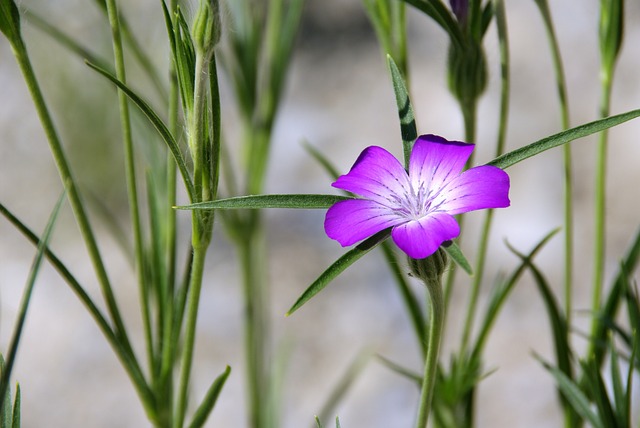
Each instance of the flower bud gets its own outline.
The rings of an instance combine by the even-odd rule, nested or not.
[[[20,33],[20,17],[18,9],[13,0],[0,0],[0,32],[2,32],[12,44],[20,42],[21,38]]]
[[[467,18],[468,14],[469,4],[469,0],[450,0],[451,9],[456,17],[459,23],[462,27],[466,25]]]
[[[218,0],[201,0],[199,8],[194,20],[193,29],[193,35],[194,45],[198,53],[204,55],[205,58],[210,58],[213,54],[214,48],[220,39],[221,33],[221,24],[219,6]]]
[[[472,39],[468,39],[463,45],[452,43],[450,46],[448,60],[448,79],[449,89],[459,102],[468,103],[477,99],[482,93],[486,87],[488,75],[485,55],[481,45]]]
[[[608,68],[612,68],[616,60],[622,44],[623,39],[624,19],[624,0],[601,0],[600,23],[599,29],[600,37],[600,44],[601,54],[603,58],[603,62]]]
[[[448,264],[448,258],[444,249],[441,246],[437,251],[427,258],[419,259],[408,258],[408,262],[412,275],[417,278],[422,280],[428,287],[433,286],[440,286],[442,276],[446,269]]]

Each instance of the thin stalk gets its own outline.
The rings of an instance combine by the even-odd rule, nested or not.
[[[128,198],[133,235],[135,256],[135,267],[140,296],[149,368],[153,367],[153,346],[148,294],[146,287],[142,266],[144,258],[140,216],[136,180],[135,163],[128,100],[124,92],[118,89],[118,98],[120,113],[120,117],[125,159],[125,166]],[[126,84],[126,75],[118,10],[115,0],[106,0],[107,13],[111,29],[116,75],[120,81]]]
[[[266,348],[268,333],[268,326],[265,314],[266,304],[266,298],[264,274],[265,270],[264,263],[264,241],[261,227],[253,227],[250,236],[241,247],[241,265],[243,276],[243,283],[245,330],[245,347],[247,370],[247,384],[249,397],[249,426],[255,428],[267,426],[265,404],[267,400],[266,394],[267,390],[266,367]]]
[[[154,406],[153,399],[132,348],[107,273],[91,226],[61,143],[47,107],[36,77],[25,46],[21,41],[12,43],[13,51],[31,95],[46,136],[60,176],[67,189],[67,195],[84,241],[110,315],[115,327],[114,335],[118,340],[109,342],[119,351],[115,352],[121,357],[121,361],[127,361],[126,366],[147,414],[151,419]],[[108,333],[103,327],[103,332]]]
[[[501,99],[497,141],[495,155],[497,157],[503,154],[506,140],[506,136],[509,108],[510,80],[510,61],[507,29],[506,24],[506,19],[503,0],[494,0],[496,12],[496,18],[500,50],[501,72]],[[471,300],[477,300],[481,282],[484,274],[489,238],[493,217],[493,210],[488,210],[485,214],[482,227],[480,240],[478,245],[476,267],[475,265],[472,289],[473,296]],[[470,324],[473,321],[468,319],[464,329],[462,354],[468,344],[471,329]]]
[[[460,104],[463,115],[465,131],[465,141],[471,143],[475,141],[476,135],[476,123],[477,101],[473,100],[469,102]],[[471,291],[462,338],[462,350],[466,349],[477,305],[479,290],[479,283]],[[455,281],[455,276],[457,270],[453,264],[448,276],[445,288],[445,307],[448,305],[452,292]],[[464,214],[457,218],[461,231],[464,225]],[[467,163],[470,166],[473,162],[473,153]]]
[[[193,262],[189,284],[186,313],[185,335],[183,349],[178,400],[174,422],[174,427],[182,427],[184,423],[188,398],[189,382],[195,344],[196,325],[206,252],[211,239],[211,230],[212,224],[211,213],[192,211],[192,236]],[[198,52],[196,56],[195,71],[194,99],[192,115],[189,119],[189,145],[193,159],[194,173],[195,194],[199,201],[209,200],[211,196],[211,190],[209,184],[209,171],[204,154],[206,143],[205,120],[209,63],[202,53]]]
[[[432,403],[438,363],[439,349],[444,321],[445,310],[441,285],[439,282],[430,284],[425,280],[428,289],[430,308],[428,331],[428,337],[427,341],[428,345],[420,397],[420,404],[418,416],[415,427],[418,428],[426,428]]]
[[[162,352],[159,377],[160,385],[159,401],[163,408],[157,415],[164,425],[170,426],[173,419],[173,379],[172,372],[177,345],[173,340],[174,311],[176,280],[177,249],[176,245],[177,233],[177,212],[170,207],[176,206],[177,184],[177,166],[171,153],[167,151],[166,164],[166,171],[167,207],[166,228],[167,232],[166,249],[167,283],[166,301],[161,309],[164,321],[162,333]],[[179,125],[178,117],[179,111],[179,91],[175,64],[171,63],[170,72],[168,112],[169,131],[178,141]],[[171,0],[170,8],[171,18],[175,23],[175,13],[177,6],[177,0]]]
[[[208,245],[199,245],[195,244],[193,248],[193,262],[189,284],[184,341],[184,347],[182,355],[179,390],[176,412],[173,427],[178,428],[183,426],[185,418],[188,399],[188,394],[191,368],[194,354],[197,315],[198,311],[206,254]]]
[[[69,164],[38,83],[24,44],[20,42],[12,45],[16,59],[25,79],[26,84],[31,94],[36,109],[49,143],[61,179],[67,189],[67,195],[86,246],[88,254],[95,270],[110,315],[115,325],[116,335],[120,338],[122,347],[131,357],[135,359],[113,291],[97,243],[93,230],[91,226],[73,176]]]
[[[592,310],[595,315],[598,312],[601,304],[602,288],[604,277],[605,250],[606,240],[606,229],[605,225],[606,219],[606,190],[607,152],[608,130],[600,133],[597,149],[596,172],[594,203],[594,242]],[[612,70],[603,69],[601,73],[601,91],[600,114],[603,118],[609,115],[612,84]],[[597,326],[600,321],[597,316],[593,316],[591,332],[596,332]]]
[[[564,290],[564,309],[567,325],[571,325],[572,306],[573,272],[573,256],[574,252],[573,243],[574,230],[573,225],[573,179],[571,146],[567,143],[563,148],[564,192],[564,221],[565,255]],[[546,0],[535,0],[541,13],[549,41],[554,67],[561,117],[562,130],[570,129],[570,121],[566,80],[559,46],[549,8]]]

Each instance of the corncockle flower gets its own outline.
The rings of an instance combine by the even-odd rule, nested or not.
[[[430,256],[445,242],[457,237],[461,231],[454,215],[480,209],[508,207],[510,203],[508,196],[510,182],[507,173],[496,167],[487,165],[475,167],[461,173],[474,148],[473,144],[447,140],[435,135],[422,135],[416,141],[411,152],[408,173],[397,159],[383,148],[375,146],[368,147],[360,155],[348,174],[339,177],[331,186],[356,194],[360,197],[337,202],[326,212],[325,231],[329,237],[336,240],[343,246],[352,245],[390,227],[392,240],[411,258],[420,259]]]

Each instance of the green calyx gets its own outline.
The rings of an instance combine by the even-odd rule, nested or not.
[[[441,246],[437,251],[427,258],[419,259],[408,258],[409,267],[413,276],[423,281],[429,287],[436,286],[440,286],[443,273],[444,273],[448,265],[448,259],[447,254]]]
[[[212,57],[215,47],[221,38],[221,25],[219,5],[218,0],[201,0],[199,8],[194,20],[193,29],[193,39],[196,50],[207,58]]]
[[[448,81],[449,89],[459,102],[468,103],[478,99],[485,89],[487,84],[488,76],[485,54],[481,44],[469,38],[463,45],[453,43],[450,45],[448,57]]]

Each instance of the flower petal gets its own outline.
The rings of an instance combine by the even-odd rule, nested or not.
[[[443,212],[437,212],[422,218],[416,221],[411,221],[394,227],[392,231],[392,237],[397,246],[410,257],[416,259],[420,259],[425,258],[433,254],[440,246],[443,242],[457,237],[460,232],[460,228],[453,216]]]
[[[390,210],[374,201],[361,199],[351,199],[338,202],[328,209],[326,216],[324,225],[326,234],[331,238],[338,241],[343,246],[348,246],[367,238],[384,229],[402,223],[405,219],[396,215]]]
[[[380,147],[370,146],[363,151],[354,164],[348,174],[340,176],[331,186],[348,191],[388,206],[392,206],[396,204],[399,195],[408,194],[409,182],[407,174],[400,162],[388,151]]]
[[[508,194],[510,185],[509,177],[506,172],[499,168],[487,165],[472,168],[450,181],[435,199],[432,204],[438,211],[445,211],[452,215],[480,209],[509,207],[510,203]]]
[[[429,134],[420,136],[416,141],[413,147],[410,159],[409,172],[410,180],[416,191],[425,186],[433,192],[437,192],[444,184],[458,176],[464,167],[475,146],[471,144],[455,141],[449,141],[441,137]]]

